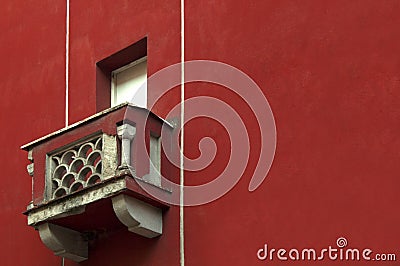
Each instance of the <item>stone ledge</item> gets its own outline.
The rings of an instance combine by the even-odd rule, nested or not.
[[[133,191],[131,186],[132,182],[141,182],[146,185],[153,186],[153,185],[139,178],[128,176],[126,172],[121,172],[120,175],[106,180],[101,183],[91,186],[76,192],[50,201],[44,204],[31,208],[23,213],[28,216],[28,225],[35,226],[46,221],[77,214],[84,212],[85,206],[89,204],[97,201],[115,196],[122,193],[127,193],[135,195],[141,200],[153,205],[158,208],[165,209],[169,207],[165,204],[152,198],[141,191],[139,185]],[[171,194],[171,192],[160,187],[156,188],[165,193]]]

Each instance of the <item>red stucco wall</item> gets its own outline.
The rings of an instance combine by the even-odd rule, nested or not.
[[[33,229],[26,226],[26,219],[22,213],[31,199],[31,179],[26,170],[27,161],[26,153],[19,150],[21,144],[64,126],[64,45],[65,28],[64,24],[65,10],[63,1],[2,1],[0,11],[1,45],[0,54],[2,79],[0,80],[1,94],[0,115],[1,135],[1,155],[2,181],[1,190],[0,233],[2,237],[0,254],[2,265],[59,265],[60,259],[53,256],[40,242],[39,235]]]
[[[277,248],[321,248],[335,244],[337,237],[346,237],[350,247],[369,248],[377,252],[398,254],[400,216],[397,211],[400,195],[398,191],[400,166],[398,162],[400,147],[399,133],[400,69],[400,5],[398,1],[251,1],[186,1],[185,60],[208,59],[224,62],[241,69],[257,83],[268,99],[275,117],[278,138],[275,160],[266,180],[256,191],[248,192],[248,186],[258,159],[260,136],[250,108],[238,97],[216,85],[195,83],[186,85],[186,98],[207,95],[224,100],[239,112],[249,130],[251,153],[248,167],[237,185],[226,196],[206,205],[185,208],[185,265],[264,265],[257,258],[256,251],[265,244]],[[0,201],[1,265],[60,265],[60,260],[43,246],[36,231],[26,225],[26,218],[21,214],[31,198],[31,179],[24,169],[27,164],[26,153],[18,149],[20,145],[65,126],[65,1],[26,1],[3,1],[0,11],[0,54],[2,74],[0,107],[2,180]],[[96,62],[147,36],[149,75],[180,60],[180,1],[98,1],[71,1],[70,36],[69,123],[75,122],[96,112]],[[143,240],[127,232],[118,232],[92,246],[89,260],[82,265],[179,265],[179,209],[173,206],[163,221],[171,225],[159,240]],[[210,180],[222,171],[229,158],[229,141],[227,133],[222,126],[203,118],[189,122],[185,129],[185,153],[192,158],[199,156],[198,142],[204,135],[214,138],[219,149],[214,163],[200,172],[185,172],[186,184],[197,184]],[[174,90],[157,107],[157,112],[164,116],[179,100],[179,90]],[[334,262],[325,259],[317,265],[350,265],[355,262]],[[150,88],[150,101],[162,93],[162,88]],[[302,265],[308,262],[276,262],[272,265],[291,264]]]
[[[398,253],[400,216],[397,211],[400,195],[398,189],[400,168],[398,162],[400,146],[399,134],[400,66],[400,32],[399,3],[395,1],[255,1],[245,4],[238,1],[225,1],[218,3],[211,1],[187,1],[186,60],[205,58],[224,62],[240,68],[254,79],[268,98],[276,120],[278,142],[275,160],[267,178],[258,190],[250,194],[247,189],[257,157],[253,157],[244,176],[232,191],[222,198],[208,205],[187,209],[185,215],[186,256],[188,265],[264,265],[256,258],[256,251],[266,243],[271,247],[296,248],[334,246],[338,237],[346,237],[350,247],[368,247],[376,251]],[[195,139],[190,138],[190,128],[186,131],[188,152],[196,153]],[[312,265],[351,265],[351,262],[335,262],[326,260]],[[201,90],[191,91],[190,95],[210,93],[204,85]],[[201,178],[201,174],[187,174],[186,178],[193,176]],[[303,265],[300,261],[285,264]],[[272,265],[280,265],[276,260]],[[257,143],[256,137],[251,142]]]

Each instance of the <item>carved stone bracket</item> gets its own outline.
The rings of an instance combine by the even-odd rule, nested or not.
[[[122,194],[112,198],[112,202],[114,211],[119,219],[124,225],[128,227],[128,230],[135,233],[148,238],[153,238],[158,236],[162,234],[162,210],[135,198],[130,197]]]
[[[45,223],[38,226],[38,230],[42,241],[49,249],[53,251],[55,255],[60,256],[79,262],[83,261],[88,259],[88,242],[84,240],[81,233],[68,228],[48,223]]]

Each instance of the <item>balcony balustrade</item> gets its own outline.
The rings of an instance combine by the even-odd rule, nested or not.
[[[148,238],[153,238],[162,234],[162,222],[163,214],[169,207],[147,191],[156,191],[167,197],[177,196],[162,181],[161,175],[173,180],[178,171],[169,161],[166,154],[170,156],[178,156],[178,149],[172,141],[175,132],[173,126],[150,111],[126,103],[106,110],[23,146],[22,149],[28,151],[28,158],[31,162],[26,169],[32,178],[32,200],[24,214],[28,216],[28,224],[38,230],[43,243],[57,255],[79,261],[88,259],[88,238],[97,230],[113,230],[125,225],[129,231]]]

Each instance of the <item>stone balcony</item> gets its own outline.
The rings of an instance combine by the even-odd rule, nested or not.
[[[172,181],[177,177],[177,169],[170,163],[168,158],[180,156],[172,140],[175,132],[171,124],[145,109],[127,104],[123,104],[104,111],[25,145],[20,148],[28,152],[28,158],[31,162],[27,168],[32,178],[32,200],[24,213],[28,218],[28,224],[38,230],[43,243],[57,255],[77,261],[88,259],[88,240],[93,232],[108,230],[112,231],[124,225],[129,231],[148,238],[153,238],[162,234],[163,214],[169,207],[155,195],[162,195],[163,199],[179,196],[168,189],[161,176],[168,178]]]

